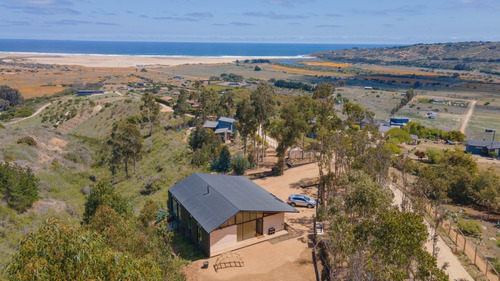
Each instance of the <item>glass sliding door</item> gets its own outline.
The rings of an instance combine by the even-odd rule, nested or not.
[[[240,241],[255,237],[256,235],[256,224],[257,224],[255,220],[237,225],[237,241]]]

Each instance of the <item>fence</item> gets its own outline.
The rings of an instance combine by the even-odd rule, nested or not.
[[[454,253],[457,254],[459,250],[463,252],[465,256],[467,256],[471,262],[473,264],[486,276],[488,280],[493,281],[500,281],[500,276],[489,260],[479,251],[477,245],[474,244],[474,242],[468,240],[466,236],[457,228],[455,228],[449,220],[444,220],[441,225],[445,230],[446,233],[455,245]],[[433,216],[433,210],[431,206],[427,205],[427,212]]]
[[[313,244],[312,257],[315,271],[316,279],[318,281],[320,281],[321,276],[319,272],[317,256],[316,248],[317,244],[316,237],[316,217],[314,217],[313,220],[313,233],[312,238]]]

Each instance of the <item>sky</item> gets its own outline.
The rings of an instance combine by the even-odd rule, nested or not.
[[[500,41],[500,0],[336,0],[140,0],[0,0],[0,39],[43,39],[66,40],[127,41],[208,42],[322,43],[399,44],[476,41]]]

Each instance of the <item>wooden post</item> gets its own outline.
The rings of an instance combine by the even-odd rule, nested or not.
[[[466,243],[467,241],[465,237],[464,238],[464,250],[463,250],[465,254]]]
[[[456,233],[456,239],[455,244],[458,245],[458,234],[459,234],[457,230]]]
[[[451,229],[451,223],[449,223],[449,228],[448,235],[450,235]]]
[[[475,249],[474,261],[474,265],[476,265],[477,251],[477,245]]]
[[[485,274],[487,278],[488,275],[488,268],[489,262],[486,258],[486,267]]]

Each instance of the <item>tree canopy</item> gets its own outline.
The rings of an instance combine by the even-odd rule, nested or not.
[[[4,163],[0,165],[0,195],[7,203],[9,207],[19,212],[23,212],[30,208],[33,202],[38,199],[38,178],[36,178],[29,167],[25,169],[15,164]]]

